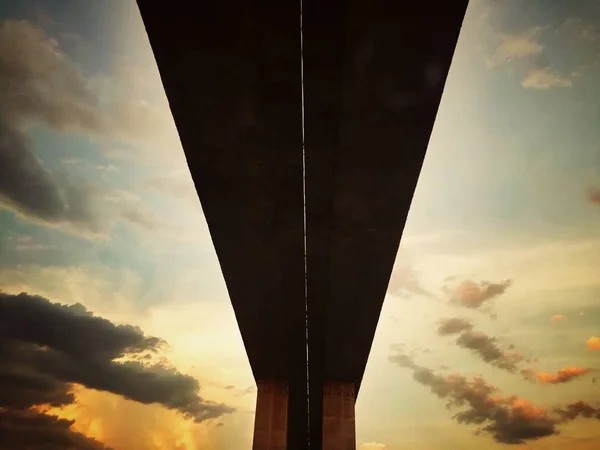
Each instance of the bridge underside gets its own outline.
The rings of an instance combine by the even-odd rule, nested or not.
[[[151,0],[138,1],[173,114],[222,269],[255,379],[273,399],[282,398],[288,416],[285,438],[288,450],[306,449],[309,434],[312,449],[333,448],[330,430],[323,430],[323,417],[328,421],[335,401],[324,398],[323,392],[350,392],[353,404],[361,382],[401,236],[430,135],[468,0],[439,3],[347,0],[302,0],[304,80],[301,76],[300,1],[277,0],[206,0],[199,15],[195,6],[170,6]],[[310,415],[307,406],[307,359],[310,384]],[[308,343],[306,337],[306,310],[308,314]],[[305,156],[303,150],[303,104]]]

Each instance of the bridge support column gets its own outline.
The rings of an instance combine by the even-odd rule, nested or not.
[[[322,450],[356,450],[355,423],[355,388],[354,383],[329,382],[324,384],[323,408],[323,439]]]
[[[287,450],[287,433],[288,403],[288,383],[275,381],[258,381],[258,385],[253,444],[253,450]]]

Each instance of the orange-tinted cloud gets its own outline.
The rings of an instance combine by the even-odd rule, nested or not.
[[[593,350],[600,350],[600,337],[592,336],[586,342],[588,349]]]
[[[586,368],[576,367],[569,367],[561,369],[555,373],[540,372],[536,374],[538,379],[543,383],[548,384],[556,384],[565,383],[582,376],[590,372],[590,369]]]
[[[465,280],[456,287],[452,292],[451,302],[467,308],[476,309],[480,307],[486,302],[503,294],[512,285],[512,280],[506,280],[495,283],[494,282],[483,281],[479,283],[469,280]]]
[[[47,412],[73,422],[72,430],[95,439],[116,450],[134,449],[139,450],[195,450],[199,449],[217,450],[221,447],[217,441],[219,436],[231,432],[231,428],[221,430],[215,422],[206,422],[199,424],[159,405],[146,405],[128,400],[113,394],[80,388],[76,391],[77,403],[61,408],[54,408]],[[244,439],[241,435],[238,439],[244,444]]]
[[[589,188],[586,193],[588,202],[593,205],[600,205],[600,189],[596,188]]]
[[[0,442],[26,442],[25,446],[9,446],[15,450],[38,448],[83,450],[105,448],[103,444],[109,436],[98,429],[99,419],[93,418],[86,429],[80,429],[79,417],[65,417],[62,410],[80,403],[79,394],[76,399],[76,386],[83,386],[95,391],[111,392],[115,398],[128,399],[133,404],[153,405],[157,408],[168,409],[182,427],[192,427],[194,422],[210,424],[216,419],[233,411],[232,407],[206,400],[199,395],[200,385],[197,379],[178,371],[160,358],[160,350],[165,343],[161,339],[145,335],[141,329],[128,325],[117,325],[92,313],[80,304],[66,305],[51,302],[44,298],[27,294],[11,295],[0,292],[0,400]],[[72,339],[85,333],[85,339]],[[119,422],[127,425],[129,418],[125,418]],[[140,419],[137,413],[128,415]],[[199,447],[190,445],[185,450]],[[141,429],[154,428],[152,424]],[[54,441],[63,445],[54,447]],[[121,448],[134,448],[132,444]],[[55,407],[51,412],[47,406]]]
[[[0,442],[11,447],[2,447],[17,450],[40,448],[51,450],[112,450],[97,440],[80,433],[72,429],[74,421],[69,420],[34,410],[27,410],[0,408]]]
[[[568,317],[562,314],[556,314],[552,316],[551,316],[549,320],[552,323],[554,323],[568,319],[566,318]]]
[[[480,377],[469,379],[461,375],[440,375],[430,369],[416,365],[411,358],[403,354],[397,354],[390,357],[390,361],[413,371],[413,379],[422,385],[429,387],[433,394],[447,401],[449,407],[463,408],[453,416],[459,423],[476,425],[480,427],[478,432],[490,434],[498,442],[508,444],[520,444],[558,433],[557,424],[558,420],[550,416],[546,410],[535,406],[527,400],[514,396],[504,397],[496,394],[497,388],[489,384]]]

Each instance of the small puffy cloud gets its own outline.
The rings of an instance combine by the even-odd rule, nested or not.
[[[478,309],[487,302],[505,293],[508,288],[512,285],[512,280],[505,280],[498,282],[483,281],[479,283],[469,280],[465,280],[459,284],[456,288],[452,289],[447,287],[443,289],[451,294],[451,302],[464,307],[472,309]]]
[[[544,50],[544,46],[538,42],[539,37],[544,28],[541,27],[533,27],[520,34],[504,34],[499,37],[499,42],[493,53],[487,60],[488,65],[495,66],[515,60],[540,54]]]
[[[600,205],[600,189],[596,188],[589,188],[586,193],[587,199],[590,204],[595,205]]]
[[[600,350],[600,337],[592,336],[585,342],[589,350]]]
[[[565,75],[555,72],[548,67],[544,67],[542,68],[533,68],[528,71],[521,83],[524,88],[539,89],[548,89],[556,87],[571,87],[573,84],[573,80],[579,75],[576,73]]]
[[[566,316],[562,314],[554,314],[549,318],[550,323],[555,323],[567,320],[567,316]]]
[[[438,327],[437,331],[439,335],[444,336],[460,333],[464,331],[471,330],[473,327],[471,323],[467,319],[455,317],[455,318],[442,319],[438,323]]]
[[[545,384],[559,384],[568,382],[572,380],[580,377],[590,372],[589,368],[572,367],[568,367],[559,370],[558,372],[554,373],[541,372],[537,373],[538,380]]]

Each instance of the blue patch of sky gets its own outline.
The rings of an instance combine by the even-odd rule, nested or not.
[[[553,227],[569,227],[575,220],[598,223],[595,211],[585,203],[586,176],[596,168],[600,157],[596,148],[600,142],[600,128],[598,124],[598,108],[594,93],[600,86],[594,73],[588,73],[571,88],[558,88],[546,90],[524,89],[520,84],[526,72],[517,70],[511,73],[508,64],[491,68],[486,67],[483,54],[480,59],[469,59],[467,64],[459,64],[449,82],[468,79],[468,91],[447,86],[437,123],[442,144],[431,150],[424,167],[424,182],[438,185],[439,198],[421,205],[417,194],[410,220],[419,222],[424,229],[443,227],[501,232]],[[551,19],[555,21],[570,16],[556,5],[557,11],[543,18],[535,8],[530,14],[517,7],[520,25],[513,27],[517,32]],[[435,175],[435,180],[427,178],[427,171]],[[463,45],[474,46],[474,42],[463,41]],[[564,182],[569,177],[572,184]]]

